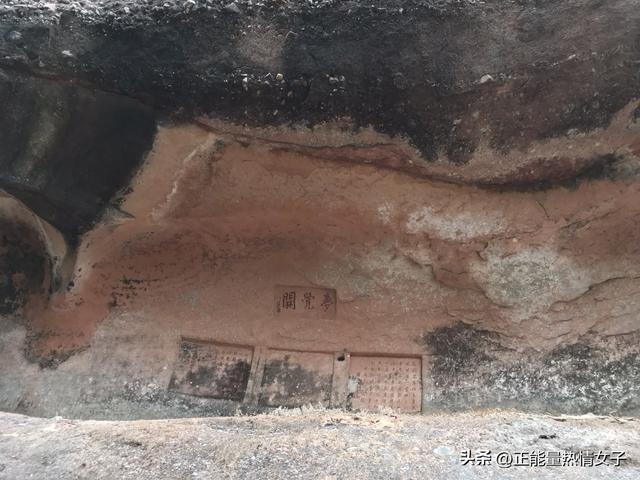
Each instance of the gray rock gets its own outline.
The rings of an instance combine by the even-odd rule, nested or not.
[[[16,42],[21,40],[22,38],[22,34],[18,31],[11,31],[7,33],[5,37],[7,41],[12,42]]]
[[[242,12],[238,6],[235,2],[233,2],[226,5],[225,5],[224,9],[229,12],[231,12],[237,14],[241,14]]]

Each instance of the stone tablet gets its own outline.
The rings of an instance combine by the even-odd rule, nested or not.
[[[421,373],[421,358],[406,358],[375,356],[358,356],[352,355],[349,367],[348,404],[350,408],[374,411],[382,407],[388,407],[400,412],[415,413],[421,411],[421,396],[422,392]]]
[[[270,350],[266,359],[259,402],[262,406],[274,406],[297,407],[309,404],[328,406],[331,398],[333,367],[333,354],[329,353],[284,351],[278,350]]]
[[[250,373],[253,354],[253,348],[243,346],[219,344],[203,341],[183,339],[180,344],[180,353],[169,384],[169,390],[185,394],[237,401],[242,401],[245,394]]]

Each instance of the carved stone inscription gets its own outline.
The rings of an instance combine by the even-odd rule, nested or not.
[[[251,368],[253,349],[249,347],[219,344],[185,339],[181,341],[179,357],[169,384],[169,389],[181,393],[237,401],[242,401],[246,390]]]
[[[421,411],[421,358],[406,358],[363,356],[351,356],[349,368],[348,404],[351,408],[374,411],[382,407],[388,407],[401,412],[413,413]]]
[[[336,312],[336,300],[337,298],[335,289],[310,287],[292,286],[275,286],[275,311],[277,315],[285,315],[318,318],[335,318]]]
[[[325,353],[270,350],[265,363],[261,392],[259,403],[265,406],[276,406],[297,407],[309,404],[328,406],[331,398],[333,366],[333,355]]]

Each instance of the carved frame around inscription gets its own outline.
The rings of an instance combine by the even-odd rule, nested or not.
[[[374,411],[384,406],[405,413],[420,413],[425,407],[424,388],[430,389],[428,372],[429,356],[409,356],[381,355],[362,353],[282,350],[261,346],[253,346],[220,343],[212,341],[181,337],[179,344],[180,351],[167,390],[182,394],[234,401],[256,406],[276,407],[280,406],[291,407],[313,404],[358,410]]]

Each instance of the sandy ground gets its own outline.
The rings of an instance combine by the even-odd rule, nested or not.
[[[419,417],[388,414],[351,414],[338,411],[296,409],[267,415],[237,417],[114,422],[69,420],[61,418],[44,419],[6,413],[0,414],[0,478],[5,479],[219,479],[286,478],[361,479],[474,479],[478,478],[593,479],[640,479],[640,423],[638,419],[588,416],[572,417],[555,417],[500,411]],[[620,467],[608,466],[587,467],[575,466],[518,467],[502,468],[495,465],[498,453],[577,451],[582,450],[625,451],[627,459]],[[491,450],[492,466],[462,465],[461,456],[464,449],[471,449],[474,456],[480,449]]]

